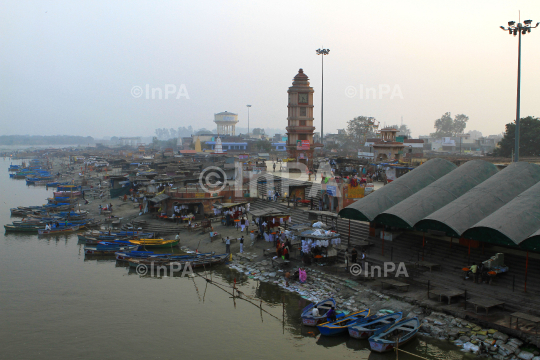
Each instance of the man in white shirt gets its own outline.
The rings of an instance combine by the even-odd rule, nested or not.
[[[230,254],[231,253],[230,250],[230,241],[229,237],[227,237],[225,242],[226,246],[226,253]]]

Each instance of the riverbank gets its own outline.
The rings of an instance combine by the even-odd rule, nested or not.
[[[523,359],[532,358],[535,354],[527,349],[521,341],[487,327],[482,327],[458,316],[433,311],[425,302],[407,300],[405,296],[391,295],[379,292],[374,285],[367,283],[360,284],[346,272],[343,265],[321,267],[313,265],[308,270],[308,282],[303,284],[293,281],[286,285],[285,275],[288,269],[281,271],[272,267],[270,259],[262,255],[263,249],[272,247],[263,241],[257,241],[252,245],[247,232],[242,233],[233,227],[225,227],[218,223],[214,223],[214,230],[222,235],[216,240],[211,241],[208,234],[202,234],[200,230],[188,232],[183,224],[174,225],[164,220],[158,220],[147,214],[139,216],[139,205],[129,200],[125,202],[119,199],[95,199],[87,194],[88,204],[80,204],[81,210],[87,210],[91,217],[105,220],[107,216],[99,214],[99,205],[113,204],[113,215],[121,219],[122,223],[135,218],[147,221],[147,223],[157,226],[176,227],[181,237],[181,246],[186,246],[193,250],[197,249],[201,252],[214,251],[219,254],[225,252],[225,245],[220,239],[228,237],[232,238],[245,237],[245,254],[239,254],[239,242],[233,241],[231,247],[233,254],[233,260],[230,267],[259,281],[276,285],[285,290],[294,292],[311,301],[316,301],[333,295],[342,310],[352,311],[369,308],[375,313],[380,310],[403,311],[405,316],[419,316],[423,322],[422,333],[439,339],[453,342],[457,340],[465,344],[470,343],[476,346],[481,342],[489,346],[490,355],[498,359],[510,359],[515,356]],[[88,172],[84,178],[95,188],[104,174]],[[78,181],[82,179],[76,171],[62,178],[64,182],[73,179]],[[66,170],[65,165],[53,163],[54,172]],[[300,262],[292,261],[289,272],[300,266]],[[470,345],[465,345],[469,350],[476,350]],[[175,237],[171,234],[168,238]]]

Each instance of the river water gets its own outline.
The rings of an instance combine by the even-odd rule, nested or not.
[[[195,359],[327,359],[331,358],[385,360],[395,359],[395,354],[378,354],[370,352],[368,342],[351,339],[347,336],[332,338],[321,338],[315,329],[303,327],[300,322],[300,310],[307,305],[306,301],[297,295],[285,292],[273,284],[260,283],[225,267],[217,268],[208,273],[224,290],[210,284],[200,277],[142,277],[112,260],[85,259],[83,245],[79,244],[76,235],[37,238],[39,236],[16,233],[1,233],[0,238],[0,359],[143,359]],[[0,216],[2,225],[18,219],[10,217],[10,207],[42,204],[53,192],[42,187],[26,187],[24,180],[11,180],[8,174],[9,159],[0,160],[0,189],[2,205]],[[464,355],[444,342],[420,337],[403,349],[429,359],[461,359]],[[240,290],[254,299],[255,304],[264,301],[262,312],[257,306],[240,299],[233,299],[228,292],[235,279]],[[401,352],[399,359],[419,359]]]

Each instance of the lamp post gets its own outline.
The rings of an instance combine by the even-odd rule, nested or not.
[[[515,21],[508,21],[508,27],[500,26],[501,29],[508,32],[510,35],[519,36],[518,47],[518,63],[517,86],[517,99],[516,118],[515,139],[514,162],[519,162],[519,146],[520,124],[520,88],[521,66],[521,36],[531,32],[531,29],[538,27],[539,23],[534,26],[535,27],[531,26],[533,20],[525,20],[523,24],[519,23],[516,25]]]
[[[248,139],[249,137],[249,132],[250,134],[249,127],[249,110],[251,106],[252,105],[246,105],[248,110]]]
[[[323,121],[323,108],[324,78],[324,55],[328,55],[330,51],[329,49],[317,49],[316,51],[317,55],[322,55],[321,59],[322,61],[322,73],[321,80],[322,78],[321,87],[321,142],[324,146],[324,142]]]

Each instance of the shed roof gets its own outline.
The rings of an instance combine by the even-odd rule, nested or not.
[[[476,224],[512,200],[521,193],[540,181],[540,166],[533,164],[522,162],[513,163],[507,167],[472,189],[464,195],[418,222],[415,227],[420,230],[433,230],[444,231],[450,236],[454,236],[459,237],[468,229]]]
[[[473,160],[467,162],[461,166],[435,181],[427,186],[384,212],[376,217],[375,221],[386,225],[404,228],[412,228],[420,220],[460,197],[473,188],[498,172],[497,167],[492,164],[482,160]]]
[[[511,201],[464,232],[463,236],[470,239],[511,246],[523,244],[526,248],[531,246],[536,247],[536,244],[540,244],[540,182],[520,194]],[[532,239],[535,233],[539,233],[536,239]],[[531,239],[529,242],[524,240]]]
[[[446,160],[440,158],[436,158],[428,161],[422,165],[369,195],[356,201],[352,204],[341,210],[339,214],[342,218],[354,219],[362,221],[373,221],[375,217],[395,205],[447,174],[456,168],[456,165]]]
[[[154,203],[158,203],[169,198],[169,195],[165,194],[160,194],[150,199],[149,200],[149,201]]]

